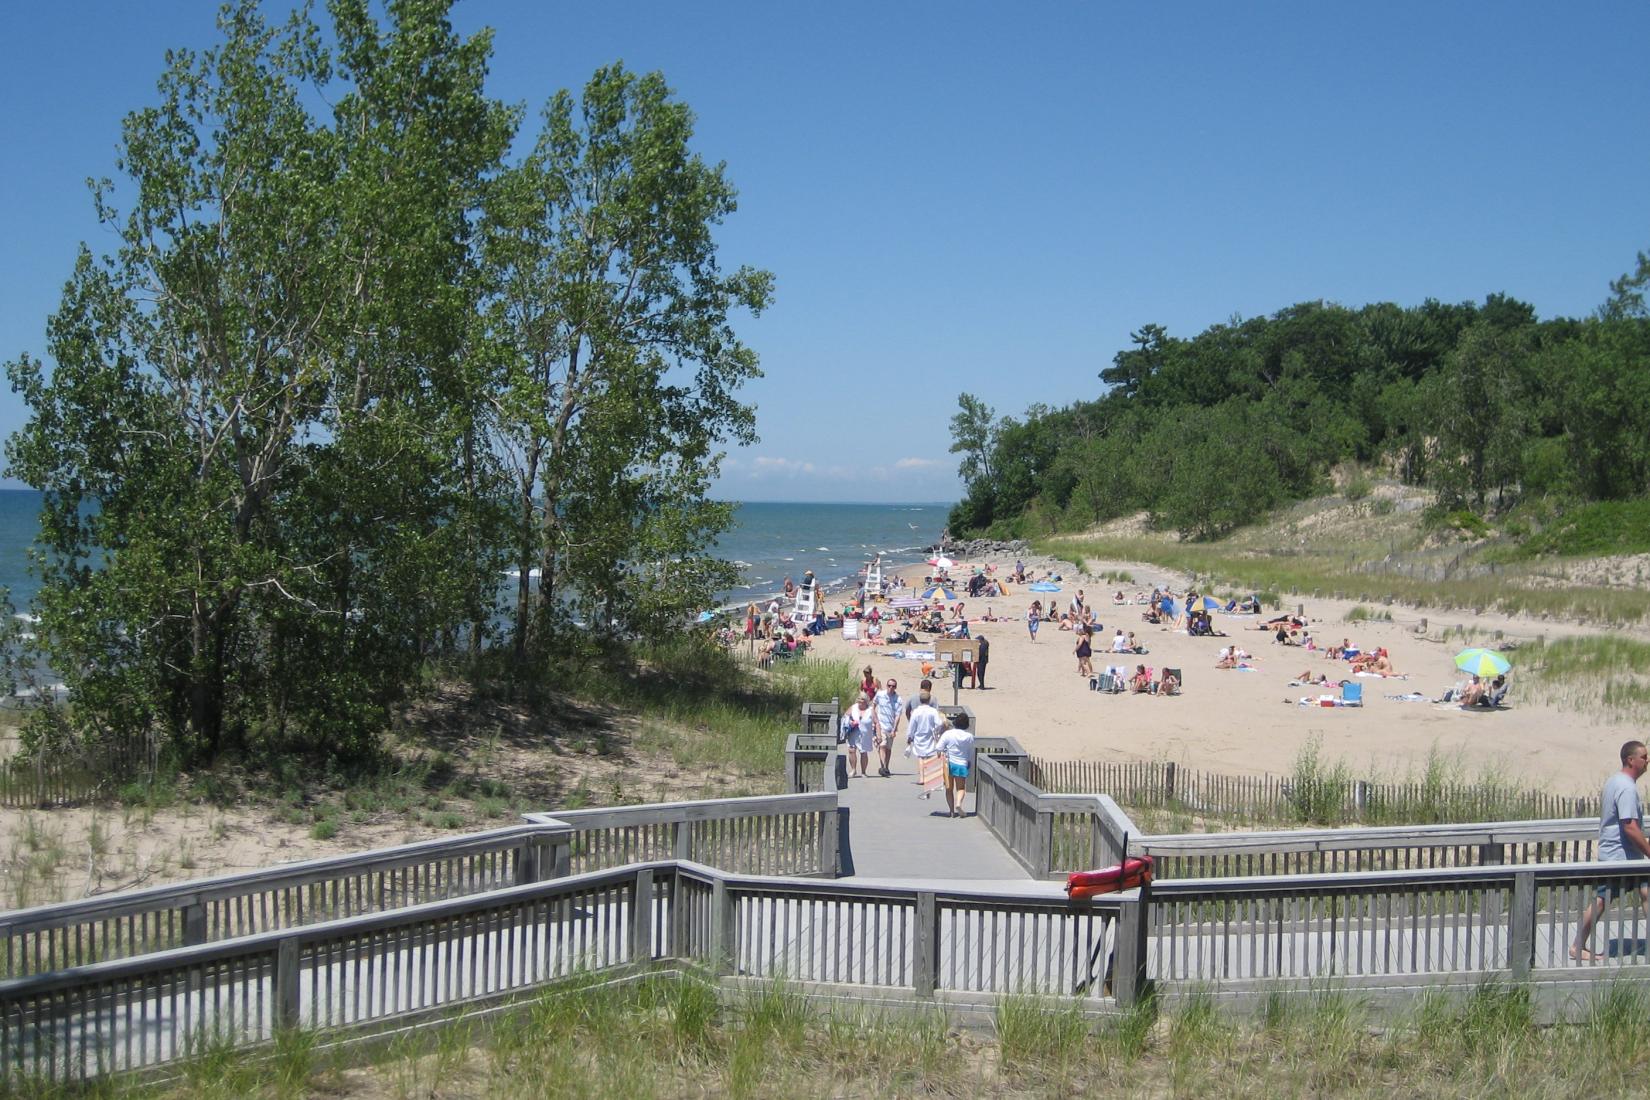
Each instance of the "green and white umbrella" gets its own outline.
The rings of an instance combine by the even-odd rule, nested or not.
[[[1497,653],[1483,648],[1474,647],[1466,650],[1457,655],[1455,659],[1456,666],[1466,672],[1484,677],[1506,674],[1510,669],[1510,662]]]

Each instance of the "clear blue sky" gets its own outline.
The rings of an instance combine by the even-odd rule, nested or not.
[[[742,330],[761,354],[767,377],[745,392],[759,406],[760,445],[731,455],[719,496],[770,500],[947,500],[959,495],[947,425],[959,391],[973,391],[1003,414],[1098,395],[1098,372],[1146,321],[1189,336],[1210,324],[1320,298],[1356,306],[1372,301],[1467,300],[1502,291],[1532,303],[1542,317],[1588,314],[1650,238],[1650,3],[1155,4],[523,2],[468,0],[455,13],[460,29],[496,28],[493,93],[533,107],[615,58],[636,70],[658,69],[698,114],[698,150],[727,164],[742,205],[721,231],[725,259],[775,271],[777,304]],[[212,42],[214,2],[88,0],[14,5],[8,10],[0,184],[0,357],[44,353],[44,328],[81,239],[107,249],[81,181],[112,173],[120,115],[152,100],[166,47]],[[0,431],[11,432],[26,415],[11,394],[0,395]]]

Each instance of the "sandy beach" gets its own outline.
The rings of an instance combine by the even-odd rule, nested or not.
[[[1443,634],[1457,626],[1519,640],[1597,632],[1580,626],[1396,606],[1375,608],[1392,614],[1392,621],[1345,622],[1354,601],[1305,600],[1309,632],[1325,646],[1346,637],[1366,651],[1385,646],[1402,678],[1364,678],[1363,708],[1301,707],[1297,699],[1319,691],[1289,685],[1301,672],[1327,673],[1333,681],[1349,674],[1347,663],[1296,647],[1276,645],[1254,618],[1214,614],[1214,626],[1228,638],[1197,637],[1144,622],[1134,595],[1161,583],[1182,594],[1191,578],[1141,563],[1090,561],[1092,572],[1126,570],[1135,580],[1124,588],[1128,606],[1111,603],[1119,586],[1090,574],[1074,577],[1071,565],[1026,555],[1028,576],[1050,566],[1063,577],[1058,594],[1037,594],[1015,585],[1007,598],[966,600],[972,633],[991,640],[987,689],[958,691],[958,701],[974,709],[981,733],[1014,735],[1034,754],[1056,759],[1123,761],[1172,760],[1186,766],[1233,774],[1288,774],[1301,747],[1317,736],[1327,757],[1346,761],[1358,778],[1397,779],[1420,772],[1433,748],[1460,762],[1466,780],[1489,771],[1557,794],[1593,793],[1615,764],[1619,744],[1648,731],[1558,706],[1520,690],[1515,650],[1510,709],[1479,714],[1430,703],[1461,678],[1452,657],[1467,645],[1492,644]],[[1036,597],[1063,609],[1081,588],[1103,629],[1096,634],[1092,662],[1097,673],[1110,664],[1180,668],[1185,678],[1183,695],[1170,698],[1095,693],[1076,671],[1075,635],[1045,621],[1034,643],[1028,635],[1024,614]],[[920,661],[894,659],[889,647],[857,645],[831,630],[820,640],[818,653],[871,665],[878,680],[894,675],[908,695],[921,679]],[[1252,671],[1215,669],[1220,647],[1234,643],[1254,655]],[[1148,656],[1114,656],[1107,651],[1116,628],[1134,631]],[[999,578],[1012,573],[1013,558],[962,561],[953,575],[966,576],[974,565],[994,565]],[[884,568],[920,586],[928,566],[907,563]],[[952,702],[948,679],[936,684],[940,702]],[[1414,691],[1430,701],[1412,702],[1388,698]],[[981,622],[988,608],[1009,621]]]

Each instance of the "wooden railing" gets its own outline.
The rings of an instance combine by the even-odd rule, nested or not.
[[[362,914],[392,910],[434,900],[475,894],[556,875],[557,864],[564,865],[573,830],[565,826],[528,825],[316,860],[44,906],[0,915],[4,977],[36,974],[182,946],[199,945]]]
[[[874,991],[896,990],[927,1002],[1024,993],[1083,997],[1101,1011],[1134,1004],[1146,998],[1146,922],[1137,893],[1072,908],[1062,897],[1026,892],[947,891],[734,875],[685,861],[659,861],[511,887],[466,897],[0,982],[0,1072],[8,1086],[77,1083],[112,1073],[166,1066],[205,1049],[257,1048],[286,1026],[344,1031],[480,1008],[578,973],[613,972],[656,961],[693,963],[736,982],[775,980]]]
[[[740,873],[836,876],[840,873],[838,806],[835,790],[827,792],[696,801],[526,814],[528,822],[571,830],[564,872],[577,873],[648,860],[671,859],[692,860]]]
[[[847,757],[840,751],[834,735],[807,734],[791,734],[786,741],[786,789],[788,793],[813,793],[842,790],[847,784]]]
[[[836,876],[839,871],[836,796],[827,794],[677,803],[530,815],[526,825],[39,907],[0,915],[0,977],[39,974],[106,960],[299,927],[339,918],[381,912],[650,859],[693,858],[762,873]]]
[[[1460,984],[1495,976],[1520,983],[1534,978],[1563,984],[1601,976],[1650,976],[1644,910],[1638,906],[1633,887],[1643,881],[1645,869],[1624,863],[1569,863],[1158,882],[1150,892],[1148,974],[1162,988],[1193,982],[1206,991],[1233,993],[1277,991],[1280,982],[1378,990],[1446,982]],[[1625,896],[1608,904],[1587,946],[1599,955],[1598,963],[1579,963],[1568,956],[1581,916],[1603,887],[1614,887]]]

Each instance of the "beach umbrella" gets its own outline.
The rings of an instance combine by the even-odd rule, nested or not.
[[[699,613],[695,622],[702,623],[710,621],[716,617],[716,613],[710,610],[706,610]]]
[[[955,601],[956,597],[954,589],[939,585],[935,585],[928,588],[922,595],[923,600],[931,599],[937,592],[942,594],[944,600],[948,602]]]
[[[1050,582],[1034,582],[1027,586],[1028,591],[1044,593],[1062,591],[1060,586]]]
[[[1196,610],[1201,611],[1223,611],[1225,605],[1213,597],[1205,595],[1201,597],[1187,608],[1188,611]]]
[[[1455,661],[1456,666],[1466,672],[1483,677],[1505,674],[1510,670],[1510,662],[1495,652],[1481,648],[1469,648],[1456,656]]]
[[[929,564],[941,569],[949,569],[954,568],[955,562],[951,559],[943,555],[928,559]]]

